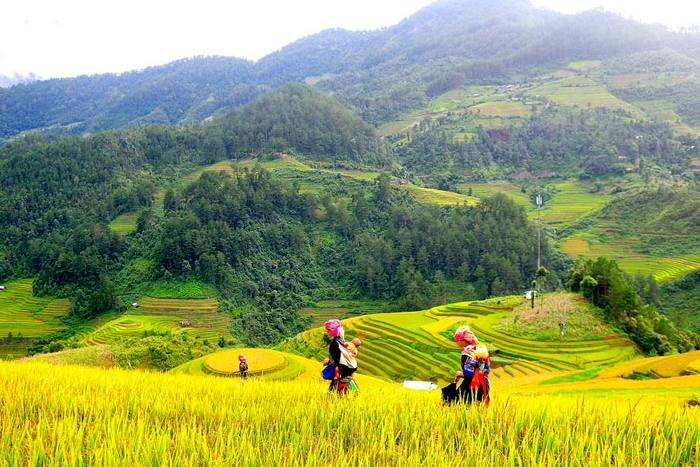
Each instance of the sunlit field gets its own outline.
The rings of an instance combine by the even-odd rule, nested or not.
[[[113,221],[110,224],[110,229],[116,233],[121,235],[125,235],[131,232],[135,229],[137,221],[138,215],[137,213],[127,213],[119,216]]]
[[[478,199],[462,194],[417,186],[410,184],[405,186],[409,193],[417,200],[422,202],[445,205],[445,204],[458,205],[475,205]]]
[[[67,465],[132,466],[330,466],[334,465],[363,466],[403,465],[420,466],[453,466],[458,459],[473,459],[475,464],[489,466],[698,465],[700,445],[700,412],[672,395],[675,390],[645,392],[645,388],[606,389],[577,392],[572,384],[557,388],[523,381],[521,385],[502,388],[494,384],[491,406],[441,406],[439,391],[415,391],[379,382],[362,381],[358,396],[342,397],[326,394],[326,383],[320,379],[282,382],[250,379],[144,373],[140,371],[104,370],[43,364],[0,362],[0,441],[3,447],[0,466],[63,466]],[[697,377],[688,384],[699,384]]]
[[[593,107],[621,108],[629,111],[634,115],[643,116],[643,113],[634,107],[612,95],[604,86],[589,78],[578,76],[566,76],[561,79],[536,86],[527,92],[529,96],[545,96],[553,102],[557,104],[570,106]]]
[[[278,349],[229,348],[198,358],[165,373],[95,367],[110,353],[101,346],[65,351],[73,357],[62,360],[51,354],[17,362],[0,362],[0,466],[63,466],[67,465],[134,466],[331,466],[339,462],[354,466],[414,465],[421,466],[449,466],[457,459],[476,459],[483,466],[698,465],[700,442],[700,352],[641,359],[625,336],[617,336],[571,294],[547,294],[539,308],[516,295],[478,302],[453,303],[423,311],[366,315],[342,320],[348,337],[361,336],[357,380],[360,392],[343,397],[327,393],[328,383],[320,378],[321,361],[328,353],[322,329],[309,329]],[[410,390],[400,384],[406,379],[431,380],[443,387],[453,376],[461,351],[450,338],[453,328],[466,322],[492,350],[491,404],[443,406],[440,391]],[[238,353],[247,355],[251,375],[244,381],[237,372]],[[565,312],[569,330],[565,340],[556,339],[553,328]],[[523,320],[536,324],[524,335],[517,328]]]

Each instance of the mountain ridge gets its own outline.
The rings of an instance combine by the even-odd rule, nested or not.
[[[68,134],[78,134],[137,124],[190,124],[227,111],[251,100],[261,93],[288,82],[301,82],[318,76],[331,76],[318,82],[319,88],[336,96],[375,126],[428,99],[424,89],[442,73],[457,73],[467,80],[500,80],[522,68],[561,65],[562,61],[595,58],[670,47],[697,59],[700,55],[700,39],[697,35],[673,33],[658,26],[643,25],[610,13],[596,11],[567,15],[535,8],[524,0],[501,0],[497,2],[440,0],[424,8],[395,25],[375,31],[359,32],[331,29],[300,39],[254,62],[233,57],[194,57],[138,71],[46,80],[0,89],[0,141],[28,131],[50,131]]]

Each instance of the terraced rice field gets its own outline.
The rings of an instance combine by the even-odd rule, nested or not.
[[[533,88],[527,94],[533,96],[537,95],[546,97],[556,104],[571,106],[592,107],[621,108],[628,110],[639,117],[643,117],[643,113],[634,107],[612,95],[604,86],[589,78],[574,76],[568,76],[559,80],[540,85]]]
[[[9,282],[5,284],[6,290],[0,292],[0,338],[6,338],[10,332],[14,337],[39,338],[49,333],[65,327],[60,321],[60,317],[67,313],[70,304],[68,300],[61,299],[41,298],[32,295],[32,283],[30,279]]]
[[[410,184],[405,186],[405,187],[416,200],[423,202],[444,205],[448,204],[453,205],[475,205],[478,200],[474,197],[470,197],[466,195],[453,192],[421,187]]]
[[[249,379],[257,379],[267,381],[300,381],[304,383],[311,383],[322,387],[328,383],[322,379],[320,374],[322,367],[321,359],[312,359],[297,355],[269,349],[247,348],[237,348],[225,350],[196,359],[171,370],[170,373],[181,374],[201,375],[203,374],[227,378],[231,377],[235,378],[239,377],[237,356],[241,353],[246,355],[249,366]],[[375,386],[382,386],[391,384],[366,375],[356,375],[356,380],[361,388],[367,384]]]
[[[437,307],[426,311],[369,315],[343,320],[347,340],[358,335],[363,341],[358,353],[359,373],[396,381],[411,379],[428,380],[443,383],[451,379],[459,367],[460,349],[450,338],[451,331],[459,324],[469,324],[478,336],[492,351],[492,380],[498,380],[579,370],[617,364],[637,357],[634,345],[626,337],[610,336],[593,340],[536,341],[510,336],[492,329],[492,325],[511,312],[513,308],[487,306],[483,304],[464,302]],[[312,329],[301,334],[280,348],[286,352],[297,353],[319,360],[325,357],[328,345],[322,329]]]
[[[654,357],[642,359],[609,368],[600,372],[599,377],[603,378],[620,377],[628,377],[632,375],[648,376],[654,378],[672,378],[690,374],[698,374],[698,368],[700,368],[700,350],[677,355]]]
[[[611,199],[610,195],[599,193],[591,193],[588,188],[574,181],[566,181],[552,184],[556,190],[556,195],[549,200],[541,207],[540,212],[541,221],[545,223],[551,227],[559,229],[567,227],[589,214],[596,212],[607,204]],[[536,209],[530,211],[530,219],[536,219],[537,215]]]
[[[573,258],[581,257],[594,260],[601,257],[615,260],[621,269],[633,276],[638,273],[646,276],[651,274],[658,283],[678,278],[700,267],[700,255],[694,254],[678,257],[652,257],[635,252],[631,239],[617,239],[602,243],[589,234],[562,240],[559,245],[561,251]]]
[[[504,181],[500,182],[483,183],[461,183],[456,186],[464,193],[468,193],[471,188],[472,192],[472,196],[479,198],[484,198],[492,196],[498,193],[503,193],[513,200],[517,204],[526,208],[527,209],[531,209],[533,205],[526,193],[522,193],[521,188],[509,182]]]
[[[299,313],[305,316],[312,316],[313,320],[308,328],[314,328],[322,326],[328,319],[337,318],[349,318],[353,316],[380,313],[382,310],[382,303],[369,302],[349,300],[327,300],[316,303],[317,307],[300,308]]]
[[[214,299],[167,299],[144,297],[139,303],[139,307],[132,310],[102,325],[82,338],[83,343],[89,345],[106,343],[118,337],[138,336],[147,331],[180,333],[185,331],[195,338],[208,340],[215,343],[221,336],[228,340],[232,338],[230,331],[230,318],[228,314],[218,312],[218,302]]]
[[[242,353],[246,356],[249,366],[249,377],[263,378],[267,380],[297,380],[318,379],[322,366],[320,362],[316,362],[299,356],[292,355],[269,349],[247,348],[227,349],[205,357],[201,360],[201,369],[203,373],[221,376],[239,376],[238,365],[238,355]]]
[[[470,110],[477,113],[482,116],[520,117],[526,117],[530,112],[530,108],[522,102],[518,101],[513,102],[509,101],[505,101],[501,102],[488,102],[470,107]]]

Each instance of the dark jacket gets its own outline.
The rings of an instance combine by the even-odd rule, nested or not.
[[[337,368],[339,372],[340,380],[345,379],[352,378],[353,373],[356,371],[356,368],[350,368],[340,363],[341,357],[341,348],[344,344],[344,340],[337,336],[334,337],[329,346],[329,364],[335,368]]]

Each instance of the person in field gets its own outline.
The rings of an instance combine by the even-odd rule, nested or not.
[[[329,356],[323,362],[324,365],[330,365],[333,369],[333,375],[329,385],[328,393],[346,394],[351,388],[356,390],[357,386],[354,380],[353,375],[357,368],[357,364],[351,350],[346,348],[344,338],[344,329],[341,323],[338,319],[329,319],[324,325],[327,334],[331,339],[329,346]]]
[[[461,369],[455,373],[454,382],[457,383],[461,378],[463,381],[459,388],[459,396],[462,401],[469,404],[476,400],[484,403],[488,406],[490,402],[490,383],[489,379],[490,367],[490,355],[485,345],[480,344],[476,336],[469,327],[465,325],[457,329],[454,335],[454,340],[463,350],[460,359],[460,365]]]
[[[247,379],[248,375],[248,369],[249,369],[246,356],[243,354],[239,354],[238,358],[239,360],[239,374],[241,378],[246,379]]]

